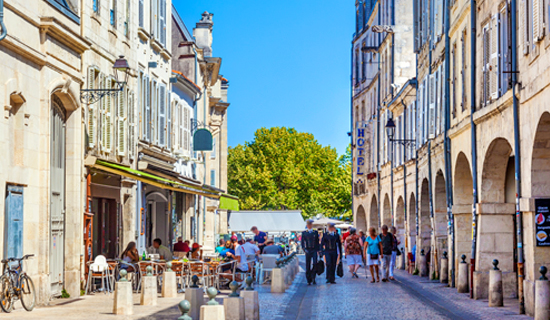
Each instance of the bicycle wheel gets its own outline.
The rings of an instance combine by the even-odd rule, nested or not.
[[[8,274],[5,274],[0,277],[0,306],[3,311],[7,313],[11,312],[13,308],[13,304],[11,282]]]
[[[23,306],[27,311],[32,311],[35,305],[35,299],[36,301],[35,293],[35,289],[34,284],[31,278],[27,274],[22,274],[20,278],[20,299]]]

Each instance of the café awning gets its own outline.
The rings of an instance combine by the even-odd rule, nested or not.
[[[176,181],[157,176],[153,174],[133,169],[120,165],[97,159],[93,164],[87,164],[89,167],[115,174],[140,181],[160,188],[179,192],[193,194],[215,199],[219,199],[221,195],[220,193],[198,186],[180,181]]]
[[[260,230],[266,232],[284,232],[299,231],[305,229],[305,222],[300,211],[234,211],[230,213],[229,222],[229,229],[233,232],[249,232],[252,226],[256,226]]]
[[[227,194],[222,194],[220,198],[220,200],[219,209],[224,210],[239,211],[239,201],[238,197]]]

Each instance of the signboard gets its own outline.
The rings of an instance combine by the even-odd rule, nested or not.
[[[535,228],[536,246],[550,246],[550,199],[535,199]]]
[[[357,129],[355,136],[355,144],[356,150],[354,163],[356,180],[355,183],[362,184],[366,182],[366,177],[369,172],[370,156],[371,152],[370,147],[371,139],[371,127],[370,123],[366,122],[358,122]]]
[[[196,151],[212,151],[213,149],[213,140],[212,135],[210,131],[206,129],[199,129],[194,133],[193,138],[193,150]]]

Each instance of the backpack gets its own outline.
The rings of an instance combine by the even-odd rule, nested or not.
[[[361,254],[362,249],[359,241],[359,237],[355,235],[353,235],[347,238],[348,243],[347,247],[349,254]]]

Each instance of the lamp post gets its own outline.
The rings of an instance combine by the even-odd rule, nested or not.
[[[389,118],[387,122],[385,127],[388,138],[391,143],[398,143],[406,147],[413,146],[415,145],[415,139],[394,139],[396,126],[392,118]]]
[[[113,68],[116,84],[114,89],[81,89],[81,93],[80,97],[81,103],[92,104],[97,102],[107,95],[111,96],[115,96],[124,89],[124,87],[127,83],[129,76],[129,72],[130,68],[127,60],[126,60],[122,54],[115,62]],[[124,77],[122,81],[118,79]],[[93,81],[93,79],[89,79],[89,81]]]

